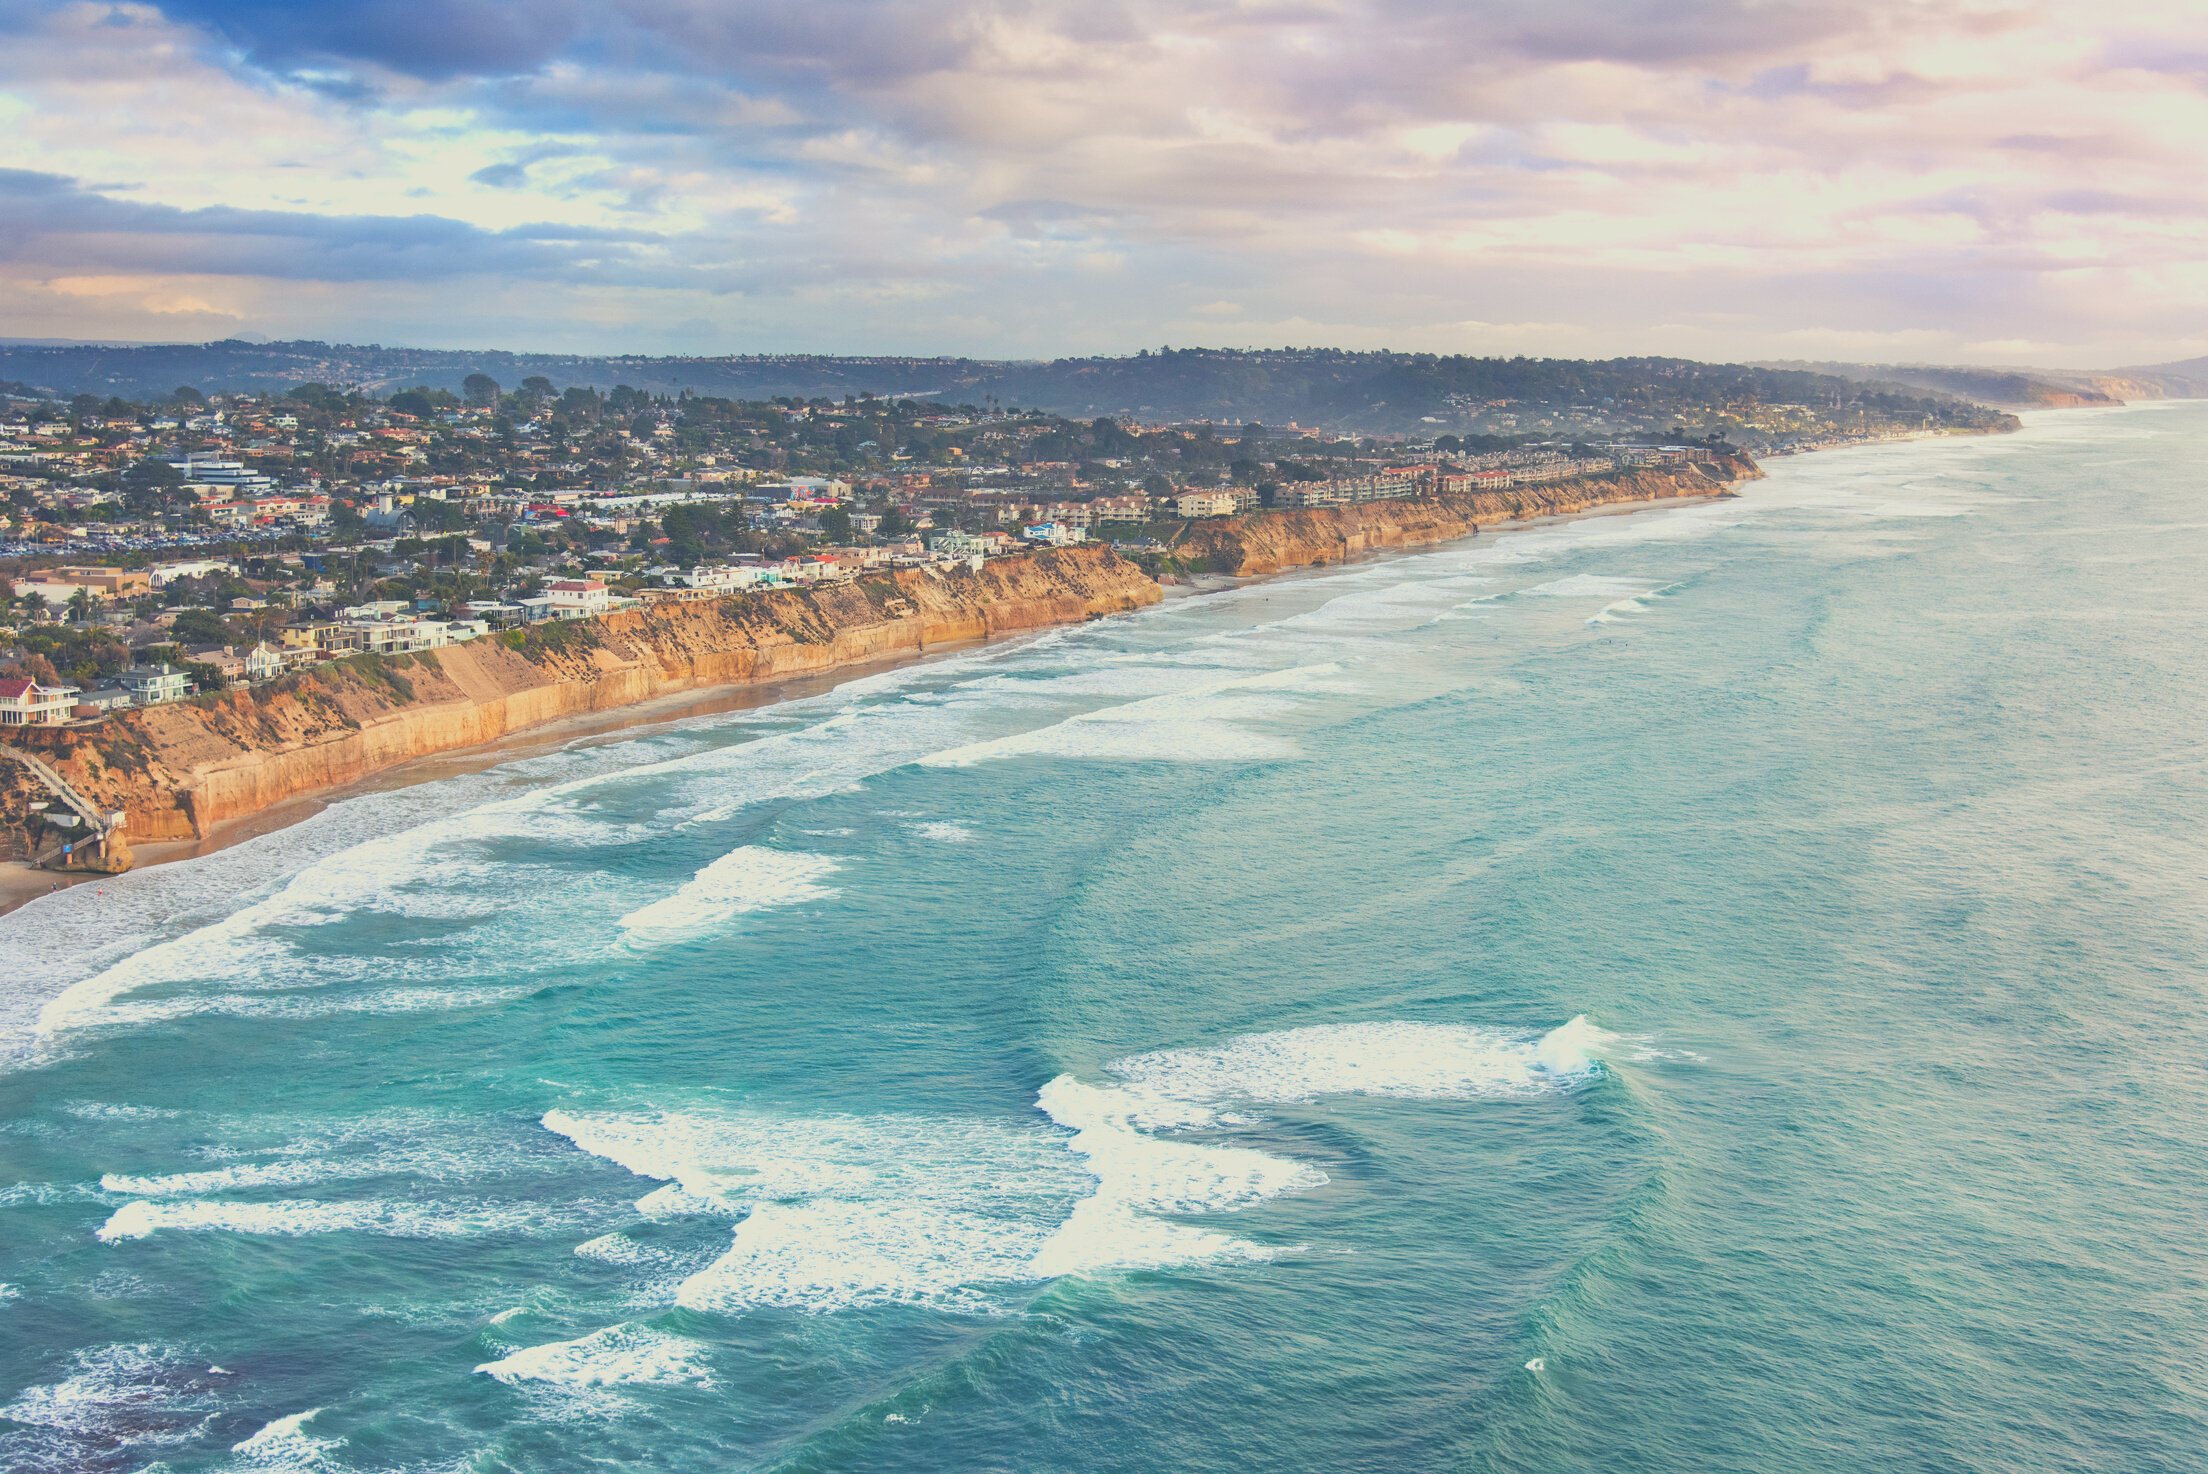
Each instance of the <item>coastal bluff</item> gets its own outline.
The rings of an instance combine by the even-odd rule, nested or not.
[[[1612,505],[1724,495],[1735,484],[1764,474],[1746,457],[1722,456],[1710,463],[1646,468],[1545,484],[1335,507],[1272,511],[1194,524],[1172,550],[1176,561],[1190,569],[1244,576],[1334,564],[1371,552],[1429,546],[1469,536],[1481,527],[1545,517],[1577,514]]]
[[[1105,547],[1075,547],[991,561],[978,570],[902,569],[835,585],[736,598],[650,605],[594,619],[543,625],[417,654],[335,660],[272,683],[119,714],[99,726],[42,733],[42,757],[96,803],[126,815],[124,831],[133,842],[194,839],[286,800],[338,788],[412,760],[491,742],[556,721],[692,690],[772,680],[1119,613],[1156,603],[1163,591],[1137,564]]]
[[[20,740],[97,810],[125,815],[100,868],[128,868],[128,845],[193,840],[292,799],[330,792],[414,760],[483,745],[559,721],[671,695],[794,677],[1125,612],[1159,602],[1164,589],[1139,563],[1103,545],[1080,545],[991,560],[978,569],[906,568],[830,585],[714,599],[649,604],[589,620],[553,622],[411,655],[345,657],[260,685],[120,713],[96,725],[22,734]],[[1744,457],[1644,469],[1541,485],[1324,508],[1269,511],[1191,523],[1166,556],[1183,571],[1250,576],[1342,562],[1366,553],[1437,545],[1503,523],[1633,504],[1714,496],[1762,473]],[[0,805],[29,824],[35,784],[20,765],[0,764]],[[0,836],[27,858],[36,835],[29,827]]]

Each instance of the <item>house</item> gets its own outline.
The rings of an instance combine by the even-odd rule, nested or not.
[[[136,706],[150,706],[180,700],[190,693],[191,685],[185,673],[167,662],[158,667],[133,667],[123,672],[118,679],[122,687],[129,692]]]
[[[990,551],[990,543],[983,538],[953,528],[940,533],[930,542],[930,551],[940,558],[981,558]]]
[[[550,583],[545,590],[548,606],[554,617],[567,618],[584,618],[604,614],[613,607],[613,596],[602,581],[594,579],[562,579]]]
[[[81,689],[65,685],[43,685],[32,678],[0,678],[0,726],[59,726],[70,720]]]
[[[285,667],[285,658],[283,654],[270,646],[264,641],[256,644],[244,657],[245,676],[247,680],[256,682],[269,680],[280,674]]]
[[[500,600],[476,600],[467,602],[465,609],[471,621],[479,622],[488,630],[502,630],[512,628],[528,622],[527,611],[518,603]]]
[[[784,581],[780,569],[751,565],[701,565],[692,569],[664,574],[664,581],[672,587],[715,594],[733,593],[752,588],[776,586]]]
[[[1214,488],[1182,492],[1175,499],[1175,512],[1183,518],[1198,518],[1233,515],[1238,509],[1238,498],[1235,490],[1230,488]]]
[[[1047,546],[1060,547],[1075,545],[1088,541],[1087,529],[1053,521],[1031,525],[1023,530],[1023,537],[1029,542]]]
[[[122,597],[151,592],[155,584],[151,571],[92,566],[55,568],[46,577],[46,582],[74,584],[94,594],[109,597]]]
[[[130,693],[118,685],[99,685],[84,691],[77,699],[72,716],[79,720],[98,719],[114,711],[128,709],[132,704]]]
[[[228,646],[187,651],[185,657],[188,663],[200,664],[211,668],[227,682],[233,682],[244,679],[246,672],[244,659]]]

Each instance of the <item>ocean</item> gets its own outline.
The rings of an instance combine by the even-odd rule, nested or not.
[[[820,696],[572,743],[463,777],[352,798],[273,836],[37,901],[0,922],[0,1457],[7,1470],[1788,1471],[2201,1471],[2208,1449],[2208,404],[2035,416],[2018,436],[1872,446],[1775,462],[1736,499],[1565,522],[1237,588],[858,678]]]

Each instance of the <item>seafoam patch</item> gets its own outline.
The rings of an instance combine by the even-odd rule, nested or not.
[[[824,1312],[892,1302],[987,1313],[990,1288],[1103,1271],[1270,1258],[1283,1250],[1184,1219],[1242,1212],[1327,1181],[1316,1166],[1221,1137],[1251,1124],[1236,1108],[1353,1095],[1417,1099],[1513,1099],[1572,1089],[1592,1079],[1613,1039],[1580,1017],[1537,1038],[1438,1023],[1378,1023],[1310,1027],[1128,1057],[1109,1066],[1103,1084],[1061,1074],[1038,1092],[1037,1108],[1051,1124],[892,1115],[807,1117],[738,1110],[549,1111],[543,1124],[585,1150],[658,1184],[636,1204],[650,1220],[699,1215],[734,1220],[727,1250],[677,1283],[673,1299],[687,1309],[732,1313],[771,1308]],[[591,1256],[622,1262],[619,1250]]]
[[[336,1201],[292,1200],[258,1202],[200,1199],[166,1200],[139,1199],[119,1207],[95,1233],[102,1242],[119,1243],[163,1232],[218,1232],[285,1237],[344,1231],[403,1238],[473,1237],[486,1234],[538,1231],[548,1226],[541,1211],[524,1204],[406,1202],[382,1200]]]
[[[834,857],[744,845],[706,866],[674,894],[625,914],[618,924],[632,944],[648,945],[675,940],[705,931],[745,913],[797,905],[834,896],[837,892],[823,882],[841,867]]]
[[[529,1382],[547,1383],[566,1388],[590,1388],[631,1385],[712,1385],[707,1359],[708,1349],[703,1343],[649,1326],[631,1323],[607,1327],[576,1338],[530,1346],[477,1366],[475,1370],[512,1385]]]

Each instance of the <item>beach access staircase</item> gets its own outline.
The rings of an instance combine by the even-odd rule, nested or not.
[[[0,755],[21,765],[43,784],[55,797],[80,817],[93,839],[103,842],[118,825],[119,817],[103,811],[82,795],[48,764],[33,754],[9,744],[0,743]]]

